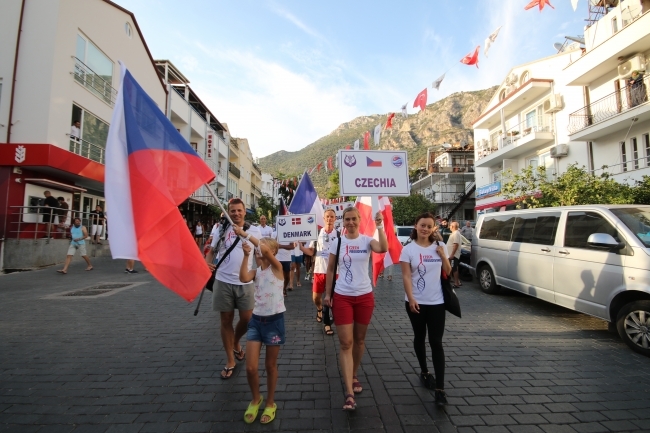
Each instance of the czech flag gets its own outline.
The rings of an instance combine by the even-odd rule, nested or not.
[[[368,157],[367,158],[367,167],[382,167],[382,162],[380,161],[375,161]]]
[[[315,214],[317,226],[324,227],[324,211],[319,197],[308,174],[306,172],[303,176],[301,181],[297,188],[288,210],[294,214]]]
[[[105,184],[105,193],[111,228],[110,247],[113,259],[138,259],[158,281],[188,301],[193,300],[210,277],[210,271],[204,259],[178,209],[182,202],[202,185],[211,181],[215,175],[121,63],[121,80],[109,130],[106,149]]]

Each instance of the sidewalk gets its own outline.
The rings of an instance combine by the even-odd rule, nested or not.
[[[136,263],[137,275],[124,274],[124,260],[93,259],[94,271],[85,272],[83,260],[76,257],[67,276],[56,274],[58,267],[0,276],[0,431],[33,432],[240,432],[244,431],[405,433],[466,432],[565,432],[650,431],[650,360],[629,350],[618,337],[608,333],[605,322],[517,294],[489,296],[470,283],[458,290],[463,312],[463,320],[447,314],[445,341],[447,365],[446,378],[449,405],[444,411],[433,406],[433,393],[419,384],[419,368],[411,346],[412,332],[404,307],[400,273],[397,269],[392,283],[381,280],[376,292],[376,308],[367,338],[367,351],[359,378],[364,387],[355,413],[342,412],[343,391],[336,358],[337,338],[325,336],[315,318],[310,289],[304,285],[287,296],[287,342],[280,352],[277,420],[267,426],[243,423],[243,414],[250,398],[243,362],[229,381],[218,378],[226,360],[220,342],[218,315],[211,311],[210,292],[205,296],[199,316],[192,316],[196,303],[190,304],[160,285]],[[142,283],[109,296],[44,298],[49,295],[103,284]]]

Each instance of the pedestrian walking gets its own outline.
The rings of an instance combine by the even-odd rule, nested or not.
[[[463,228],[460,229],[460,234],[464,237],[469,241],[473,240],[474,230],[471,226],[471,222],[468,220]]]
[[[303,252],[301,250],[302,243],[297,242],[292,245],[294,245],[294,249],[291,256],[291,281],[290,286],[294,286],[293,285],[294,274],[296,278],[296,287],[301,287],[300,272],[302,261]]]
[[[331,209],[326,209],[324,215],[324,222],[325,226],[320,230],[317,241],[311,241],[309,247],[302,246],[301,249],[305,256],[311,258],[314,264],[312,290],[312,299],[316,309],[316,321],[320,323],[324,322],[324,331],[326,335],[333,335],[332,324],[332,320],[330,316],[330,307],[323,304],[322,299],[326,290],[326,280],[329,258],[329,251],[331,243],[340,236],[339,232],[335,230],[334,225],[336,221],[336,215],[335,211]]]
[[[220,312],[220,329],[223,346],[226,352],[227,362],[221,373],[221,378],[225,380],[231,378],[237,361],[245,360],[245,352],[239,343],[246,331],[254,306],[254,288],[253,284],[241,282],[239,278],[240,264],[244,256],[241,242],[231,224],[221,226],[218,236],[213,239],[210,251],[206,256],[206,261],[212,270],[215,270],[214,256],[217,251],[217,259],[223,259],[216,273],[213,288],[212,303],[213,311]],[[228,202],[228,214],[235,227],[244,227],[245,206],[242,200],[236,197]],[[249,234],[260,237],[258,229],[254,226],[247,229]],[[233,326],[235,308],[239,313],[239,320],[235,328]],[[253,258],[249,255],[250,267]]]
[[[445,324],[445,308],[441,282],[441,272],[444,271],[446,275],[450,275],[451,269],[446,250],[439,242],[436,235],[437,229],[432,213],[423,213],[416,218],[411,237],[412,241],[403,248],[400,259],[405,295],[405,307],[413,329],[414,335],[413,346],[421,369],[420,378],[425,387],[434,390],[436,404],[443,405],[447,403],[444,387],[445,358],[442,341]],[[427,366],[425,341],[428,329],[429,342],[431,349],[435,378],[430,373]]]
[[[203,236],[203,225],[200,220],[198,220],[195,225],[194,233],[194,237],[195,241],[197,244],[197,246],[201,247],[201,243]]]
[[[125,273],[131,274],[135,274],[139,272],[134,269],[135,260],[129,259],[130,260],[126,260],[126,264]]]
[[[283,270],[284,279],[283,288],[283,293],[285,297],[287,294],[287,290],[293,290],[291,278],[291,252],[294,249],[293,244],[281,244],[277,238],[277,231],[274,231],[272,237],[278,241],[278,251],[276,255],[277,260],[281,263]]]
[[[58,222],[58,231],[62,231],[62,238],[66,238],[66,231],[70,224],[68,222],[69,206],[64,197],[59,196],[61,197],[57,197],[58,205],[57,213],[59,221]]]
[[[449,258],[452,266],[453,286],[455,288],[461,287],[462,285],[459,279],[459,266],[461,251],[461,240],[458,222],[455,221],[450,224],[451,234],[448,239],[449,248]]]
[[[88,236],[88,232],[85,226],[82,226],[80,218],[74,218],[73,224],[70,229],[71,233],[71,241],[68,250],[63,269],[56,271],[61,274],[67,274],[68,268],[76,252],[79,251],[82,257],[87,264],[86,271],[91,271],[93,267],[87,254],[85,240]]]
[[[369,271],[370,252],[383,253],[388,250],[388,241],[384,231],[382,214],[378,211],[375,218],[379,241],[359,233],[361,217],[357,208],[347,207],[342,214],[343,226],[348,233],[333,241],[330,245],[324,304],[332,308],[339,339],[339,359],[345,386],[345,402],[342,410],[351,411],[356,409],[354,394],[362,392],[363,388],[358,379],[357,374],[365,348],[365,336],[374,310],[374,298]],[[336,281],[336,269],[340,271]]]
[[[55,229],[55,218],[58,214],[59,202],[55,197],[53,197],[50,191],[47,190],[43,192],[45,197],[44,202],[45,209],[41,209],[42,217],[42,222],[46,224],[47,230],[45,238],[53,238],[54,234],[53,232]]]
[[[261,215],[259,219],[260,224],[258,228],[259,228],[262,237],[272,237],[273,235],[273,229],[269,226],[267,224],[267,218],[265,215]]]
[[[93,244],[97,244],[102,245],[100,241],[103,231],[105,220],[105,215],[100,205],[97,205],[95,211],[90,213],[92,224],[92,230],[91,235]]]
[[[239,278],[244,284],[254,280],[254,307],[252,317],[248,324],[246,350],[248,355],[246,359],[246,368],[247,378],[252,395],[252,399],[244,415],[244,421],[249,424],[255,421],[259,409],[263,402],[263,397],[260,393],[258,366],[262,343],[266,346],[265,368],[267,379],[267,401],[260,420],[261,424],[267,424],[275,419],[277,407],[274,398],[278,375],[277,360],[280,348],[285,342],[284,312],[286,311],[283,292],[284,275],[282,265],[275,256],[278,251],[278,242],[268,237],[258,239],[236,226],[235,232],[249,241],[256,247],[256,258],[258,266],[256,270],[250,270],[248,257],[251,253],[251,247],[246,242],[242,247],[244,255],[241,265]]]

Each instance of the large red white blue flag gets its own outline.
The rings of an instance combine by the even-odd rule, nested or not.
[[[316,214],[316,222],[319,227],[324,227],[324,211],[319,197],[308,174],[305,173],[295,193],[288,210],[294,214]]]
[[[215,175],[141,87],[127,69],[121,64],[121,81],[108,135],[106,150],[105,193],[111,228],[110,248],[113,258],[139,260],[158,281],[188,301],[193,300],[210,277],[210,272],[177,207],[202,185],[212,180]]]

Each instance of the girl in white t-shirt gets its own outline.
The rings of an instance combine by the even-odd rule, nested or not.
[[[379,241],[358,232],[361,219],[358,209],[349,207],[344,210],[342,217],[344,227],[348,232],[330,244],[326,283],[326,293],[323,303],[332,309],[340,343],[340,352],[339,357],[346,390],[344,410],[356,410],[355,394],[363,391],[357,375],[365,345],[365,337],[374,307],[374,297],[368,270],[371,251],[382,253],[387,251],[388,243],[383,226],[383,215],[379,211],[375,217]],[[335,277],[336,255],[339,241],[341,244],[337,269],[339,274],[333,289],[336,296],[332,297],[332,290]]]
[[[420,379],[427,388],[435,390],[435,400],[438,405],[443,405],[447,403],[446,395],[444,391],[444,378],[445,360],[442,342],[445,324],[445,311],[444,300],[441,283],[441,271],[447,275],[451,274],[451,268],[444,245],[437,240],[437,228],[433,215],[429,213],[423,213],[416,218],[415,226],[411,235],[412,241],[403,248],[400,258],[405,294],[406,308],[414,333],[414,348],[421,370]],[[428,327],[429,341],[431,347],[435,378],[428,372],[425,341]]]
[[[244,255],[239,274],[240,281],[244,284],[254,280],[255,289],[254,296],[255,303],[251,318],[248,324],[246,350],[246,374],[253,398],[244,415],[244,421],[249,424],[255,421],[258,411],[264,399],[259,390],[259,378],[258,369],[260,353],[262,344],[266,344],[267,403],[260,419],[261,424],[267,424],[274,420],[277,407],[274,398],[278,375],[277,366],[277,360],[280,348],[285,343],[285,334],[284,315],[285,309],[283,290],[284,277],[282,265],[275,256],[278,251],[278,244],[276,240],[269,238],[263,238],[259,240],[247,233],[241,227],[234,227],[235,233],[260,248],[256,253],[257,268],[252,271],[249,267],[249,256],[252,250],[246,241],[242,245]]]

